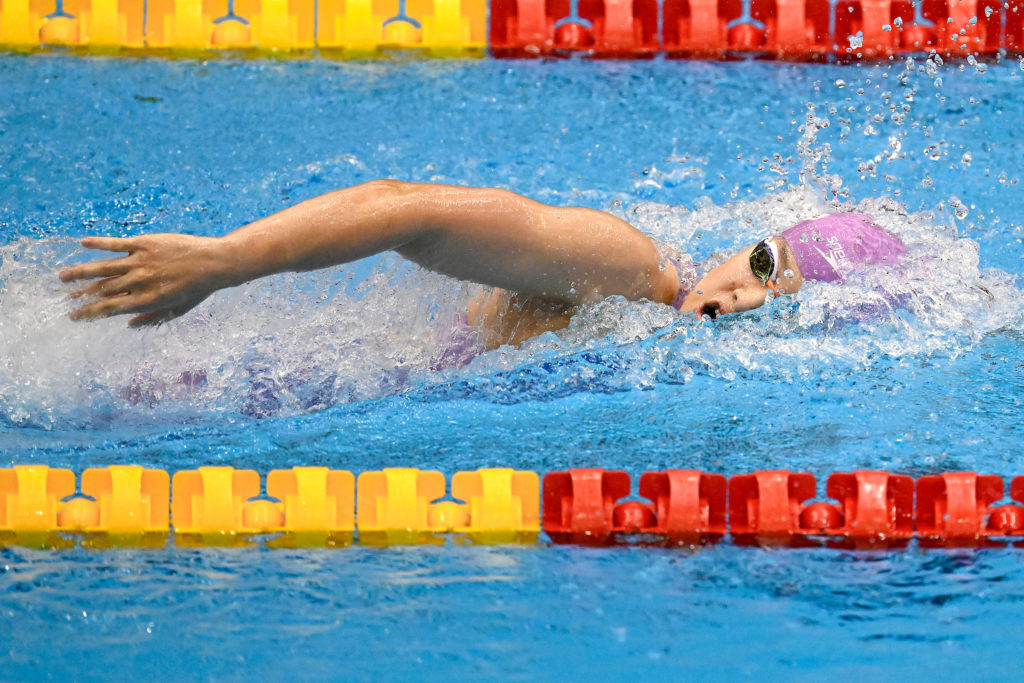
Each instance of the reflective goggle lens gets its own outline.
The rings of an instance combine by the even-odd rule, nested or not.
[[[754,248],[751,253],[749,261],[752,272],[763,284],[767,284],[772,274],[775,270],[775,259],[773,253],[767,244],[767,240],[761,240]]]

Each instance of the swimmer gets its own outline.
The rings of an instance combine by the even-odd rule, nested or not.
[[[59,272],[63,282],[93,280],[70,295],[88,301],[70,313],[75,321],[130,314],[132,326],[152,325],[183,315],[216,291],[275,273],[321,269],[391,250],[427,269],[493,288],[474,299],[464,317],[485,348],[518,343],[543,332],[563,328],[579,306],[615,295],[669,305],[700,318],[749,311],[765,303],[769,293],[793,294],[808,280],[838,281],[861,266],[896,262],[907,250],[898,237],[873,224],[869,215],[835,214],[805,221],[743,250],[697,279],[692,260],[647,236],[615,216],[594,209],[551,207],[505,190],[379,180],[321,195],[216,238],[174,234],[154,234],[127,238],[85,237],[83,247],[123,253],[120,257],[72,266]]]

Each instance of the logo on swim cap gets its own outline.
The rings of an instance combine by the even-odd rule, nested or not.
[[[876,225],[870,216],[862,214],[832,214],[800,222],[782,233],[794,253],[798,265],[805,279],[830,282],[841,281],[849,271],[860,265],[872,265],[895,262],[906,253],[906,247],[899,237]]]
[[[827,241],[829,252],[826,253],[816,246],[813,247],[822,257],[837,273],[841,271],[840,262],[846,258],[846,255],[842,245],[837,237],[834,235],[829,237]]]

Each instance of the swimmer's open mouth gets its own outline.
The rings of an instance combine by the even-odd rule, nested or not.
[[[713,320],[718,318],[719,312],[719,305],[716,303],[708,303],[703,306],[700,310],[701,317],[708,316]]]

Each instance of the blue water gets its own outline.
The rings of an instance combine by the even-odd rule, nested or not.
[[[0,58],[0,466],[35,462],[74,469],[135,462],[175,470],[216,463],[258,470],[319,463],[356,472],[398,465],[453,471],[498,465],[546,471],[586,465],[641,471],[685,466],[729,474],[773,467],[827,474],[859,468],[883,468],[914,475],[968,469],[1010,477],[1023,473],[1024,199],[1019,160],[1024,153],[1022,67],[1017,61],[945,64],[926,59],[843,66],[752,63],[439,61],[366,63],[118,60],[11,54]],[[0,550],[0,678],[285,678],[561,679],[794,677],[1014,679],[1018,668],[1024,553],[1021,549],[873,551],[755,549],[725,543],[696,550],[592,549],[549,545],[270,550],[265,548]],[[475,288],[420,271],[389,255],[321,273],[285,276],[219,293],[184,318],[154,330],[127,330],[123,320],[73,324],[56,269],[84,257],[73,243],[83,235],[181,231],[214,236],[292,203],[343,186],[386,175],[410,180],[507,187],[545,202],[610,209],[647,231],[710,261],[802,218],[843,205],[873,213],[912,247],[905,271],[843,286],[817,284],[753,313],[700,324],[659,305],[609,300],[582,310],[569,330],[485,354],[461,370],[430,372],[449,325]],[[185,371],[203,371],[206,383],[190,392],[175,381]],[[882,288],[906,303],[889,309],[878,298]]]

